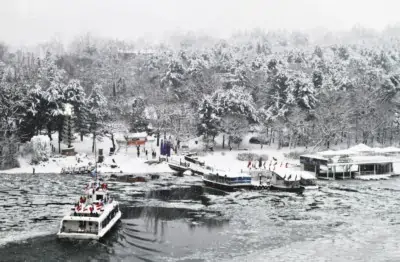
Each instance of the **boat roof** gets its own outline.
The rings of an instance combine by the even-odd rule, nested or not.
[[[296,181],[301,179],[299,178],[308,179],[316,179],[314,173],[306,171],[304,171],[292,168],[279,167],[273,171],[271,171],[282,178],[287,181]]]
[[[251,175],[244,173],[229,172],[221,170],[213,170],[215,171],[208,173],[211,174],[215,175],[217,174],[222,177],[234,178],[239,177],[247,177],[251,178]]]
[[[317,154],[306,154],[304,155],[299,156],[302,157],[317,159],[324,160],[328,161],[328,158],[322,156]]]

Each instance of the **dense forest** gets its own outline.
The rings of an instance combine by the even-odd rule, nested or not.
[[[18,145],[27,141],[37,134],[47,134],[52,140],[52,134],[58,133],[58,144],[67,138],[65,125],[73,122],[74,130],[82,137],[91,133],[94,138],[107,134],[111,136],[125,127],[133,132],[151,129],[156,133],[167,133],[182,141],[199,136],[211,144],[217,135],[223,135],[223,140],[218,143],[239,145],[247,132],[256,131],[261,141],[266,144],[273,143],[279,147],[286,146],[328,147],[338,143],[358,143],[390,145],[400,143],[399,96],[400,84],[400,28],[394,27],[378,32],[359,27],[348,32],[311,34],[296,32],[267,32],[256,30],[236,34],[227,39],[221,39],[189,33],[172,36],[163,43],[149,44],[142,40],[130,42],[100,38],[87,34],[77,38],[66,47],[58,41],[52,41],[39,45],[35,52],[20,50],[13,50],[4,43],[0,44],[0,120],[1,168],[16,166],[15,156],[18,151]],[[65,104],[70,104],[73,112],[71,116],[66,113]]]

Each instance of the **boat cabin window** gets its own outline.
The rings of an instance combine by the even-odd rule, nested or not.
[[[65,220],[62,225],[61,232],[70,233],[78,233],[97,234],[98,232],[98,226],[99,224],[95,222],[80,221],[74,220]]]
[[[117,207],[112,210],[110,212],[106,218],[102,221],[102,228],[105,228],[109,223],[115,216],[118,212],[118,207]]]
[[[103,195],[96,195],[96,200],[103,200]]]

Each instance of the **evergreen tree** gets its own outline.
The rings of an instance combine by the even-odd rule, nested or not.
[[[52,81],[50,86],[45,92],[44,99],[45,97],[47,119],[48,120],[46,123],[49,137],[52,138],[51,136],[52,130],[56,130],[58,133],[58,137],[59,153],[61,153],[61,145],[63,128],[64,114],[64,92],[65,86],[62,82],[56,81]]]
[[[133,132],[142,132],[147,131],[148,126],[150,122],[146,119],[145,112],[145,104],[143,99],[139,97],[135,98],[134,102],[132,104],[132,110],[130,120],[130,130]]]
[[[64,106],[65,111],[63,124],[63,128],[62,139],[66,145],[70,148],[72,147],[72,142],[74,139],[74,118],[75,118],[73,105],[69,104],[65,104],[65,108]]]
[[[72,79],[74,80],[70,80],[64,91],[64,102],[72,105],[74,114],[73,123],[75,129],[80,135],[81,142],[83,140],[83,136],[89,133],[89,115],[86,95],[81,85],[79,80]]]
[[[216,108],[212,105],[209,99],[204,99],[204,100],[201,107],[200,108],[198,113],[199,117],[199,121],[197,131],[198,129],[198,135],[202,135],[206,138],[212,137],[213,138],[218,135],[219,131],[221,127],[221,119],[218,115],[217,117],[217,112]]]
[[[38,84],[27,91],[27,95],[22,99],[21,113],[22,115],[20,120],[18,133],[20,138],[22,142],[30,141],[33,136],[38,134],[46,125],[48,120],[47,115],[47,101],[45,97],[45,93]]]
[[[107,101],[104,95],[102,90],[102,86],[96,83],[93,88],[92,92],[88,99],[89,117],[90,120],[89,125],[89,129],[93,136],[92,152],[94,152],[95,143],[96,137],[103,133],[100,132],[104,122],[107,118],[109,114],[107,106]]]

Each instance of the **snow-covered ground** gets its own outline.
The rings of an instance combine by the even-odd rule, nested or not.
[[[144,162],[151,159],[151,153],[153,149],[157,152],[157,158],[160,150],[156,148],[155,142],[148,143],[144,148],[148,150],[148,157],[146,157],[145,153],[141,150],[139,158],[137,155],[137,151],[136,147],[120,147],[114,156],[109,156],[109,150],[112,146],[112,143],[110,139],[105,137],[100,141],[96,143],[97,149],[103,149],[104,162],[98,165],[99,172],[104,173],[142,174],[145,173],[169,173],[174,172],[164,163],[153,165],[149,165]],[[83,141],[78,140],[73,142],[73,146],[78,155],[72,156],[61,156],[58,154],[53,154],[49,161],[43,162],[37,165],[30,165],[31,155],[26,155],[19,158],[20,168],[5,170],[0,171],[0,173],[33,173],[33,168],[35,169],[35,173],[60,173],[63,168],[65,169],[83,167],[94,164],[95,160],[95,156],[92,152],[92,139],[89,137],[84,137]],[[57,136],[54,134],[52,143],[58,153]],[[118,168],[111,168],[111,164],[116,164]],[[67,145],[61,144],[61,149],[65,149]]]
[[[248,160],[244,161],[238,160],[238,154],[250,153],[265,157],[266,155],[268,159],[263,158],[263,166],[265,161],[267,170],[270,163],[273,158],[277,159],[279,165],[285,166],[287,162],[289,167],[297,166],[300,164],[298,158],[292,159],[285,158],[285,154],[292,152],[296,152],[300,154],[306,152],[306,149],[302,147],[292,148],[285,147],[278,150],[276,145],[269,146],[265,146],[261,149],[260,145],[248,143],[249,139],[254,134],[249,134],[244,138],[239,150],[235,145],[230,151],[227,145],[223,150],[220,145],[215,147],[213,152],[204,152],[204,145],[201,139],[193,139],[189,141],[181,142],[181,145],[188,145],[190,151],[197,151],[199,155],[199,160],[204,161],[206,165],[218,169],[233,172],[245,172],[249,171],[248,164]],[[103,149],[104,163],[98,164],[98,170],[103,173],[126,174],[165,173],[170,173],[175,172],[170,169],[167,163],[149,165],[145,162],[152,159],[151,153],[154,150],[157,154],[156,160],[159,156],[160,150],[156,145],[156,141],[151,141],[141,148],[140,157],[137,156],[137,150],[135,146],[128,147],[117,145],[117,151],[115,155],[109,157],[109,151],[112,146],[111,140],[105,136],[102,140],[96,143],[97,149]],[[94,163],[96,157],[92,151],[92,141],[91,137],[84,137],[83,141],[77,140],[73,142],[73,146],[78,155],[74,156],[61,156],[58,154],[53,154],[49,161],[34,165],[30,165],[31,155],[25,155],[19,158],[20,168],[16,168],[7,170],[0,171],[0,173],[32,173],[34,168],[36,173],[60,173],[62,169],[84,167]],[[400,158],[394,156],[394,172],[400,175]],[[58,152],[57,136],[54,134],[52,143]],[[183,157],[173,155],[172,159],[178,161]],[[258,161],[254,159],[253,163],[258,167]],[[148,149],[148,156],[145,155],[144,149]],[[61,149],[66,148],[66,145],[61,144]],[[111,168],[111,165],[117,165],[117,168]],[[219,136],[218,140],[223,141]]]

